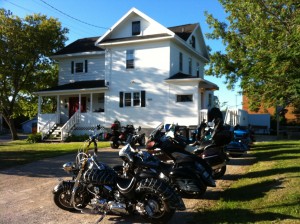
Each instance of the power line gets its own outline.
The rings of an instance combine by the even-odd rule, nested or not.
[[[95,25],[89,23],[76,18],[56,8],[49,4],[43,0],[41,0],[42,2],[55,10],[68,17],[84,24],[94,27],[102,29],[107,29],[107,30],[111,28],[103,27]]]

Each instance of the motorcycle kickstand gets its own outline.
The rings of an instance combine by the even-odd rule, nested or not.
[[[97,224],[101,222],[105,217],[107,212],[105,211],[96,222],[95,224]]]

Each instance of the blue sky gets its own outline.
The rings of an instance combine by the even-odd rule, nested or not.
[[[0,7],[9,10],[14,14],[22,18],[29,14],[39,13],[56,18],[61,22],[63,27],[67,27],[69,30],[67,45],[77,39],[102,35],[113,25],[129,10],[133,7],[138,9],[158,22],[167,27],[192,23],[199,23],[204,34],[211,32],[205,20],[204,11],[211,13],[215,17],[222,21],[226,21],[226,15],[223,8],[217,0],[211,0],[207,1],[201,0],[121,0],[86,0],[82,1],[78,0],[0,0]],[[236,86],[236,91],[227,90],[224,83],[225,79],[206,76],[205,79],[215,83],[219,86],[220,90],[215,92],[221,103],[226,102],[229,107],[234,107],[237,105],[241,109],[242,97],[237,92],[241,90]],[[205,38],[206,42],[212,49],[212,51],[224,51],[224,47],[221,40],[209,40]]]

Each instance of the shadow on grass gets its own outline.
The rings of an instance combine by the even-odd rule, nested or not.
[[[212,210],[208,210],[202,211],[195,215],[194,220],[193,222],[189,222],[190,224],[203,223],[253,223],[260,222],[275,221],[279,223],[281,219],[282,220],[290,219],[296,222],[296,220],[300,221],[300,219],[299,218],[288,215],[281,214],[270,212],[255,213],[249,210],[236,208],[237,209],[230,209]]]
[[[63,171],[62,167],[64,163],[69,162],[74,162],[75,160],[76,153],[69,153],[64,155],[51,158],[48,158],[29,163],[21,165],[16,166],[15,164],[12,168],[2,169],[1,168],[0,173],[8,175],[15,175],[35,177],[50,177],[48,178],[71,176],[64,171]],[[114,151],[115,152],[109,151],[102,151],[98,152],[98,161],[105,163],[111,167],[115,165],[121,164],[122,162],[118,155],[118,150]],[[0,158],[0,162],[4,162],[3,157],[9,158],[9,154],[14,152],[4,152],[5,155],[1,155],[3,153],[0,153]],[[37,156],[39,155],[34,153],[30,156]],[[18,162],[18,158],[14,158],[17,162]],[[43,154],[43,151],[38,152]]]

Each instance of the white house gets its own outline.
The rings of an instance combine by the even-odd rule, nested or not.
[[[109,127],[116,118],[123,124],[131,123],[144,128],[153,128],[161,122],[175,122],[181,125],[197,125],[201,119],[201,109],[210,109],[213,105],[213,91],[218,89],[218,86],[204,79],[204,66],[209,60],[208,53],[200,26],[198,23],[166,28],[137,9],[132,8],[101,37],[86,38],[77,40],[56,53],[53,57],[59,64],[59,81],[58,86],[52,88],[39,91],[38,131],[45,133],[55,125],[64,125],[62,131],[64,136],[76,127],[74,131],[87,130],[98,124]],[[49,96],[57,101],[57,111],[51,115],[43,113],[42,104]]]

